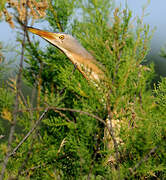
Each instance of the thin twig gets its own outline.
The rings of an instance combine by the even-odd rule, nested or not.
[[[24,104],[24,105],[28,107],[28,105],[24,96],[21,90],[19,90],[20,101],[21,99],[22,101]]]
[[[109,127],[105,121],[99,117],[95,115],[85,111],[74,109],[68,108],[54,107],[48,107],[48,110],[52,110],[65,111],[76,112],[82,114],[84,114],[90,117],[92,117],[97,120],[104,124],[106,128],[107,128],[110,135],[113,133],[111,132]],[[33,111],[43,111],[43,107],[39,108],[29,108],[22,110],[18,110],[18,112]]]
[[[152,154],[158,149],[158,146],[155,146],[154,148],[150,150],[148,154],[139,161],[133,168],[129,168],[131,174],[134,174],[136,170],[142,163],[147,161]]]
[[[20,175],[22,175],[26,174],[30,171],[34,171],[34,170],[42,167],[43,165],[40,164],[40,165],[35,166],[30,168],[26,170],[23,171],[25,172],[21,172]]]
[[[60,32],[63,32],[63,29],[61,24],[58,18],[57,11],[56,13],[55,9],[52,4],[50,0],[49,1],[49,8],[55,19],[56,24]]]
[[[15,154],[16,152],[19,148],[27,139],[33,132],[37,127],[40,122],[44,117],[48,110],[48,108],[45,109],[45,110],[36,122],[32,128],[20,142],[14,149],[12,152],[12,153],[9,154],[9,157]]]
[[[87,116],[92,117],[97,120],[101,122],[106,126],[107,126],[107,125],[104,120],[97,116],[88,112],[80,110],[68,108],[63,108],[55,107],[51,107],[49,108],[56,109],[61,111],[65,111],[76,112],[82,114],[86,114]]]
[[[37,79],[38,79],[37,92],[37,107],[41,106],[40,105],[40,99],[41,101],[40,97],[41,99],[41,93],[42,83],[43,79],[42,81],[42,75],[43,65],[42,61],[40,62],[38,63],[40,63],[39,72]],[[40,115],[37,115],[37,119],[39,116]]]
[[[48,107],[48,110],[52,110],[65,111],[76,112],[82,114],[84,114],[95,119],[104,124],[104,125],[107,129],[111,137],[112,137],[112,133],[109,127],[105,121],[99,117],[91,113],[85,111],[74,109],[68,108],[54,107]],[[44,109],[42,108],[27,108],[29,109],[20,110],[17,112],[32,111],[41,111]],[[117,144],[116,140],[115,141]]]
[[[48,110],[52,110],[65,111],[76,112],[81,114],[85,114],[91,117],[92,117],[97,120],[101,122],[106,126],[107,126],[107,125],[104,120],[97,116],[88,112],[76,109],[66,108],[56,107],[52,106],[54,107],[48,107]],[[21,110],[18,110],[18,112],[33,111],[43,111],[43,107],[39,107],[41,108],[29,108]]]
[[[15,179],[18,180],[19,180],[19,176],[21,175],[23,169],[25,169],[27,163],[28,163],[30,156],[31,155],[33,151],[32,152],[33,148],[35,139],[33,136],[32,142],[30,146],[30,148],[25,159],[22,164],[19,168],[17,175]]]
[[[67,116],[58,110],[56,109],[53,110],[56,112],[62,117],[66,119],[66,121],[71,122],[72,122]]]
[[[10,131],[8,142],[8,152],[4,158],[4,160],[1,171],[0,180],[3,180],[4,175],[7,165],[10,155],[11,148],[11,144],[13,140],[15,130],[17,119],[17,113],[19,106],[19,92],[21,85],[21,79],[23,66],[24,56],[25,45],[26,37],[26,33],[27,19],[27,15],[24,23],[25,24],[24,28],[24,32],[22,44],[21,56],[20,60],[18,76],[17,75],[16,89],[15,106],[13,114],[13,122],[11,126]],[[27,13],[27,7],[26,9],[26,15]],[[28,0],[26,2],[27,5]]]

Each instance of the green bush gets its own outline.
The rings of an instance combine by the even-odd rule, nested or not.
[[[111,8],[113,4],[109,0],[95,1],[59,1],[52,1],[52,7],[55,12],[48,8],[46,21],[49,23],[50,28],[57,32],[63,29],[66,33],[71,33],[78,38],[81,43],[103,66],[104,71],[107,77],[107,87],[100,83],[97,88],[93,83],[87,82],[84,78],[74,67],[72,63],[61,52],[51,45],[46,47],[46,49],[41,48],[39,42],[26,43],[26,61],[27,65],[24,70],[24,77],[27,84],[35,87],[33,92],[34,99],[27,96],[25,99],[20,99],[20,111],[17,117],[18,127],[22,129],[15,135],[15,139],[12,144],[14,148],[34,125],[39,118],[44,109],[49,105],[49,110],[35,132],[23,143],[14,156],[10,157],[5,176],[6,180],[12,177],[22,179],[135,179],[164,179],[166,175],[165,172],[165,127],[164,123],[165,119],[165,80],[163,80],[154,92],[151,87],[155,76],[153,65],[145,66],[141,65],[146,61],[146,56],[149,51],[151,32],[149,32],[149,26],[143,24],[142,19],[138,18],[136,27],[132,28],[132,12],[127,8],[123,10]],[[105,147],[104,136],[105,125],[99,119],[106,120],[108,113],[106,107],[106,92],[110,92],[110,102],[109,102],[113,120],[120,121],[121,126],[119,135],[123,143],[119,145],[118,150],[121,157],[115,165],[107,164],[108,157],[115,154],[115,148],[109,150]],[[6,152],[6,142],[1,144],[2,153],[1,160]],[[1,103],[1,113],[3,107]],[[78,18],[77,13],[80,13]]]

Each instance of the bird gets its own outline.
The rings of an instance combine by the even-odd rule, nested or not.
[[[94,81],[100,82],[98,81],[104,80],[105,76],[104,72],[102,69],[101,65],[96,60],[72,35],[64,33],[58,32],[52,32],[46,31],[31,27],[27,27],[27,30],[37,35],[38,35],[50,43],[54,46],[61,50],[69,59],[75,66],[85,78],[89,81]]]
[[[27,30],[34,34],[38,35],[62,51],[69,59],[80,72],[88,81],[94,82],[99,91],[100,90],[102,89],[98,86],[99,83],[104,82],[104,86],[108,86],[106,85],[107,79],[104,70],[103,66],[98,62],[96,60],[72,35],[60,32],[51,32],[31,27],[27,27]],[[105,138],[108,143],[107,148],[110,149],[113,147],[113,143],[111,141],[110,135],[107,129],[109,127],[110,129],[110,123],[111,123],[109,118],[106,119],[107,128],[105,128]],[[118,125],[116,120],[111,122],[115,129],[116,127],[119,135]],[[113,162],[115,158],[112,156],[110,156],[108,161],[109,161]],[[118,142],[120,140],[119,139],[118,135],[115,137]],[[103,97],[102,101],[105,101],[103,95]],[[107,96],[107,92],[106,94],[105,96]]]

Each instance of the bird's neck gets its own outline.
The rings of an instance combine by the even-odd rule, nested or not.
[[[90,55],[85,49],[85,53],[83,54],[81,54],[77,53],[79,54],[71,53],[71,52],[64,49],[62,49],[62,50],[71,61],[74,65],[76,65],[78,69],[83,75],[86,79],[91,80],[95,80],[99,81],[103,75],[104,74],[102,70],[97,66],[97,63],[95,59],[94,59],[92,55]]]

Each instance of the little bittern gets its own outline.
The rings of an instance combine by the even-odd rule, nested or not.
[[[60,49],[70,60],[78,69],[83,75],[86,79],[91,80],[95,80],[99,81],[99,80],[104,78],[104,74],[97,62],[94,58],[78,41],[72,36],[68,34],[64,33],[54,33],[37,29],[36,28],[28,27],[27,26],[27,30],[33,33],[38,35],[46,40],[53,45]]]
[[[83,75],[87,80],[95,81],[99,81],[98,82],[103,79],[105,79],[104,73],[99,65],[92,55],[72,36],[68,34],[62,33],[54,33],[37,29],[36,28],[28,27],[27,26],[27,30],[42,37],[43,38],[53,45],[60,49],[70,60],[78,69]],[[110,126],[110,121],[108,117],[106,120],[106,123],[109,128]],[[112,148],[112,145],[111,140],[108,140],[109,144],[111,144],[111,147],[108,146],[108,149]],[[106,135],[106,139],[110,139],[110,135]],[[117,122],[118,121],[114,121],[116,122],[113,122],[116,126]],[[112,156],[108,159],[113,159]],[[106,127],[106,131],[107,133],[107,129]],[[113,160],[108,160],[111,161]]]

